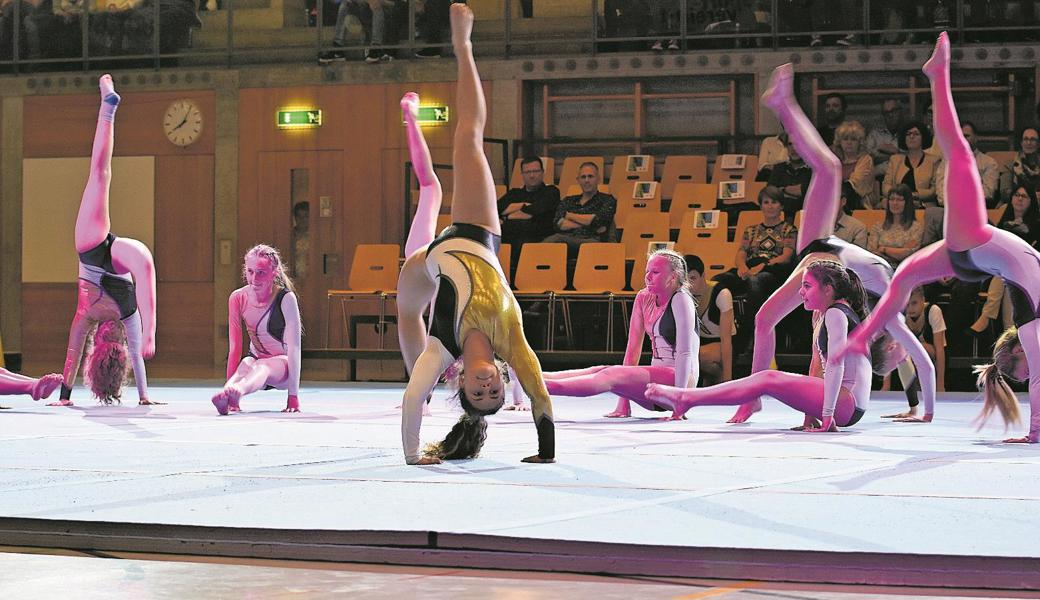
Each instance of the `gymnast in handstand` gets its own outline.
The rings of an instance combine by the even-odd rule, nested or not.
[[[1012,300],[1016,328],[1007,329],[995,345],[992,363],[977,369],[984,398],[981,422],[997,409],[1007,425],[1019,422],[1018,400],[1004,379],[1028,382],[1031,417],[1027,436],[1004,439],[1008,443],[1036,443],[1040,437],[1040,325],[1036,318],[1040,305],[1040,254],[1019,236],[988,224],[984,194],[972,151],[961,130],[950,87],[950,44],[945,31],[939,37],[933,54],[922,69],[930,81],[935,136],[944,157],[948,164],[945,194],[944,238],[920,250],[901,263],[896,271],[891,285],[868,318],[849,339],[847,347],[839,353],[862,353],[874,334],[906,305],[913,289],[926,283],[953,276],[968,281],[979,281],[991,276],[1002,276]]]
[[[78,303],[71,327],[59,401],[51,405],[72,406],[71,393],[88,338],[93,342],[87,357],[85,379],[93,394],[105,404],[119,401],[130,363],[132,367],[141,405],[162,404],[148,399],[147,379],[144,360],[155,355],[156,284],[154,264],[150,250],[141,241],[113,235],[110,230],[109,202],[115,114],[120,101],[110,75],[100,77],[101,105],[93,144],[89,176],[81,201],[75,227],[75,246],[79,256]]]
[[[435,230],[440,194],[422,193],[424,179],[420,176],[420,205],[411,226],[405,248],[411,250],[401,271],[398,289],[398,326],[401,349],[409,375],[402,408],[402,443],[407,464],[434,464],[444,460],[476,457],[486,437],[486,416],[499,411],[506,397],[505,368],[495,360],[496,354],[513,368],[526,394],[532,398],[532,413],[538,434],[538,454],[522,459],[526,462],[554,462],[555,440],[551,403],[543,381],[537,358],[524,337],[519,307],[508,286],[497,256],[501,238],[494,184],[483,148],[486,107],[470,41],[474,15],[466,4],[452,4],[450,14],[452,41],[458,63],[456,126],[453,151],[454,197],[451,209],[452,224],[437,236]],[[444,441],[420,452],[420,434],[422,407],[443,372],[460,357],[459,400],[464,413]],[[402,101],[406,121],[416,119],[418,97],[411,101]],[[429,330],[424,324],[422,314],[430,308]]]
[[[697,309],[687,281],[686,264],[682,255],[670,250],[658,250],[651,255],[646,263],[645,287],[637,293],[634,301],[623,365],[601,366],[544,374],[546,386],[551,395],[586,397],[609,392],[619,395],[617,406],[607,417],[631,417],[630,401],[652,411],[672,410],[672,404],[652,401],[643,395],[649,383],[664,383],[683,388],[696,386],[699,373],[699,345]],[[652,358],[650,365],[639,365],[645,335],[651,338]]]
[[[871,385],[872,361],[862,354],[852,354],[840,360],[831,350],[842,347],[849,332],[855,330],[865,315],[866,296],[860,280],[853,271],[830,259],[820,259],[809,264],[804,270],[799,291],[805,309],[814,312],[813,356],[808,375],[794,374],[776,370],[762,370],[745,378],[704,388],[686,389],[653,383],[647,386],[646,395],[651,400],[669,404],[674,407],[673,418],[678,418],[695,406],[742,404],[765,395],[776,399],[804,414],[803,431],[837,431],[838,426],[852,426],[860,420],[868,405]],[[879,343],[873,353],[879,374],[891,370],[905,355],[899,345],[891,344],[881,348]]]
[[[858,246],[844,241],[833,235],[834,225],[839,212],[842,176],[841,163],[826,145],[815,128],[795,101],[793,90],[793,69],[789,63],[775,68],[766,92],[762,95],[762,103],[776,114],[799,153],[812,168],[812,179],[806,193],[802,219],[797,238],[798,265],[786,282],[773,293],[756,314],[752,374],[768,369],[775,355],[775,328],[783,318],[797,308],[800,302],[798,292],[806,266],[819,258],[836,260],[856,272],[868,295],[868,304],[882,295],[889,286],[893,272],[887,261]],[[903,345],[915,365],[926,412],[921,420],[915,418],[917,385],[911,381],[905,381],[912,412],[905,415],[892,415],[920,421],[931,421],[934,412],[935,368],[923,346],[898,313],[884,323],[885,328],[895,341]],[[739,408],[729,422],[734,423],[744,422],[761,407],[761,399],[755,399]]]
[[[220,415],[240,411],[240,397],[262,389],[281,389],[287,391],[287,403],[282,412],[300,412],[298,396],[301,366],[301,346],[302,328],[299,306],[294,287],[279,253],[275,248],[261,244],[249,249],[244,258],[243,276],[247,284],[231,293],[228,304],[229,316],[229,352],[227,366],[227,381],[222,390],[212,397],[212,402]],[[242,356],[242,326],[243,322],[250,342],[248,355]]]

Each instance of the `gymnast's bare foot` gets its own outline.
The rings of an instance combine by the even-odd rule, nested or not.
[[[229,406],[231,402],[231,387],[226,387],[213,396],[211,400],[220,415],[227,415],[229,411]],[[238,397],[237,395],[234,400],[237,404]]]
[[[420,100],[419,96],[414,92],[408,92],[401,98],[400,105],[404,119],[410,122],[414,122],[418,117],[418,112]]]
[[[471,36],[474,19],[473,11],[465,4],[460,4],[456,3],[451,5],[450,10],[450,24],[452,44],[457,49],[465,49],[471,45]]]
[[[761,104],[775,112],[781,108],[786,104],[794,101],[793,80],[794,74],[793,67],[790,63],[786,63],[775,68],[771,76],[766,89],[761,98]]]
[[[685,393],[682,389],[671,386],[661,384],[649,383],[645,390],[645,397],[651,400],[660,401],[665,404],[672,406],[673,413],[670,420],[680,420],[691,407],[691,403],[685,399]]]
[[[948,71],[950,60],[950,43],[946,32],[941,32],[937,40],[932,56],[923,66],[922,70],[927,77],[932,80]]]
[[[38,379],[33,383],[30,395],[34,401],[48,398],[54,390],[61,386],[63,382],[63,375],[51,373]]]
[[[69,399],[70,400],[66,400],[62,399],[64,400],[60,400],[50,403],[48,403],[47,406],[74,406],[73,402]]]
[[[745,422],[755,413],[761,411],[762,405],[760,398],[755,400],[741,405],[736,412],[727,422],[735,424]]]
[[[168,403],[156,401],[150,400],[146,398],[140,398],[139,401],[139,406],[164,405]]]

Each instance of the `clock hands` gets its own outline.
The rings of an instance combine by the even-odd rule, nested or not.
[[[184,117],[180,123],[175,127],[171,130],[171,133],[179,129],[184,125],[186,124],[191,111],[190,112],[190,107],[189,110],[185,113]]]

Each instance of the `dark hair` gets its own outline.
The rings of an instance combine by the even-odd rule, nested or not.
[[[777,186],[768,186],[768,185],[760,190],[757,199],[760,206],[764,198],[767,198],[775,202],[782,204],[782,192]]]
[[[856,192],[850,181],[846,180],[842,182],[840,197],[847,199],[842,211],[847,214],[851,214],[851,210],[862,208],[862,198],[860,194]]]
[[[486,433],[487,425],[485,416],[497,413],[501,405],[485,411],[473,406],[460,388],[459,399],[464,412],[442,442],[430,444],[424,449],[424,455],[433,456],[446,460],[464,459],[477,457],[486,439]]]
[[[600,170],[597,164],[593,162],[589,161],[584,161],[579,166],[579,171],[587,166],[592,167],[596,172],[598,174]]]
[[[524,165],[535,163],[539,164],[540,169],[544,170],[544,166],[543,162],[541,158],[537,156],[527,156],[523,158],[522,157],[520,165],[522,170]]]
[[[972,121],[964,119],[966,120],[961,120],[960,125],[962,129],[965,127],[970,127],[974,134],[978,132],[976,125]]]
[[[921,121],[911,121],[905,125],[900,131],[897,138],[899,148],[904,151],[907,151],[906,140],[907,133],[912,129],[918,129],[921,135],[922,141],[922,149],[926,149],[932,146],[933,140],[933,135],[927,126]]]
[[[691,254],[687,254],[683,257],[686,264],[687,272],[697,272],[702,277],[705,269],[704,261],[699,256]]]
[[[828,100],[832,98],[836,98],[840,100],[843,112],[847,109],[847,103],[846,99],[842,93],[832,92],[827,94],[823,98],[824,104]]]
[[[886,199],[890,197],[894,194],[900,195],[904,200],[904,205],[903,212],[901,216],[901,223],[903,227],[908,229],[916,219],[916,214],[914,206],[912,190],[905,184],[900,183],[894,186],[890,189]],[[883,224],[884,229],[889,229],[894,222],[893,213],[889,208],[889,204],[886,201],[885,216]]]
[[[1040,222],[1040,208],[1035,190],[1029,185],[1022,183],[1016,178],[1011,187],[1012,195],[1020,189],[1024,189],[1030,201],[1029,207],[1026,210],[1022,220],[1029,225],[1032,230],[1032,227]],[[1012,203],[1008,202],[999,220],[998,225],[1015,219],[1014,210]]]

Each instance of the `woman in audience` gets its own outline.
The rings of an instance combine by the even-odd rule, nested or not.
[[[1040,184],[1040,133],[1036,127],[1028,127],[1023,130],[1020,140],[1020,150],[1015,159],[1005,167],[1001,174],[1000,185],[1004,202],[1010,201],[1012,195],[1018,187],[1025,187],[1030,190],[1036,190]]]
[[[898,137],[899,146],[903,153],[893,155],[889,160],[888,166],[882,186],[882,195],[886,199],[890,191],[898,184],[904,184],[911,190],[911,197],[905,198],[914,209],[936,204],[936,179],[938,164],[941,158],[924,151],[932,145],[932,135],[927,127],[922,123],[914,121],[904,126]]]
[[[916,212],[911,203],[906,200],[913,194],[907,185],[898,184],[889,190],[885,205],[885,217],[883,222],[874,224],[869,233],[867,250],[874,254],[883,258],[894,268],[902,261],[920,248],[923,232],[923,221],[916,220]]]
[[[866,151],[865,140],[866,134],[864,128],[857,120],[846,120],[837,127],[832,150],[841,162],[842,174],[843,181],[850,183],[852,188],[859,197],[859,203],[847,205],[847,210],[856,210],[864,208],[875,208],[876,200],[874,196],[875,180],[873,174],[873,159]]]

